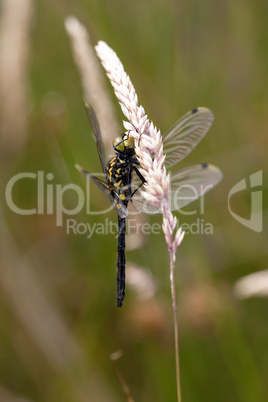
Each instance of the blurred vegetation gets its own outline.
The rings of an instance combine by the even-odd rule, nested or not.
[[[252,402],[267,402],[268,342],[267,298],[239,300],[234,297],[233,284],[244,275],[267,268],[267,226],[259,234],[237,222],[228,211],[228,192],[239,181],[260,170],[267,176],[268,42],[267,16],[268,6],[265,0],[251,1],[200,2],[193,0],[184,3],[168,0],[125,2],[121,0],[88,0],[66,1],[38,0],[34,5],[34,15],[30,38],[29,95],[30,108],[27,141],[21,150],[7,158],[2,147],[1,177],[3,194],[7,182],[16,174],[23,172],[53,174],[52,180],[45,179],[45,184],[64,185],[75,183],[84,188],[85,182],[73,166],[76,161],[94,173],[101,168],[83,104],[80,78],[75,66],[64,24],[66,16],[74,15],[88,28],[93,43],[103,39],[117,52],[139,95],[139,101],[155,124],[164,131],[186,112],[196,106],[207,106],[215,113],[215,120],[209,134],[183,163],[182,167],[201,162],[213,163],[222,169],[225,179],[206,196],[205,215],[199,217],[213,225],[213,234],[187,235],[177,253],[177,282],[180,331],[180,352],[183,401]],[[0,402],[18,401],[23,397],[30,401],[49,402],[68,401],[121,401],[125,400],[109,358],[110,354],[119,349],[123,351],[123,356],[115,363],[127,382],[135,401],[176,401],[175,365],[169,279],[168,254],[162,234],[146,236],[144,247],[127,252],[127,259],[149,269],[158,284],[158,291],[153,299],[141,302],[128,287],[123,309],[116,309],[116,236],[66,234],[66,215],[62,227],[57,227],[55,214],[17,215],[8,208],[3,195],[1,205],[1,249]],[[34,208],[37,203],[36,180],[23,180],[16,185],[14,199],[21,208]],[[231,200],[232,209],[243,217],[250,217],[250,189]],[[106,216],[87,216],[85,208],[75,219],[92,225],[108,218],[117,222],[113,210]],[[95,210],[109,205],[97,188],[92,204]],[[178,216],[180,223],[195,223],[196,216]],[[107,80],[120,123],[123,116]],[[66,207],[73,208],[76,200],[71,193],[65,199]],[[150,223],[161,222],[161,217],[148,217]],[[264,204],[264,219],[268,213]]]

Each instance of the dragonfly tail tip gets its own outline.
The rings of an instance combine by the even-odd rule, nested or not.
[[[117,299],[117,308],[124,306],[123,305],[123,300],[121,299]]]

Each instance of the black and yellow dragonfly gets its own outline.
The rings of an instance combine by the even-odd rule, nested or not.
[[[145,180],[139,171],[137,167],[139,163],[135,155],[134,139],[127,134],[123,134],[119,137],[116,137],[113,143],[113,147],[116,154],[107,164],[106,161],[104,148],[99,124],[94,111],[90,105],[85,104],[93,131],[103,172],[105,176],[105,181],[104,181],[93,175],[80,166],[76,165],[77,169],[95,182],[100,189],[108,196],[118,215],[118,245],[117,249],[118,253],[117,258],[117,307],[121,307],[123,303],[125,295],[125,240],[126,226],[125,219],[128,214],[127,204],[133,197]],[[131,183],[133,170],[135,172],[141,183],[133,190]]]
[[[84,169],[80,165],[76,165],[77,169],[95,182],[100,189],[107,195],[118,215],[117,295],[117,307],[122,307],[125,295],[125,241],[126,225],[125,220],[128,214],[128,203],[131,202],[137,211],[153,214],[161,212],[161,208],[157,208],[146,202],[141,191],[145,180],[138,168],[139,164],[135,154],[134,139],[125,133],[113,141],[115,156],[107,163],[99,124],[93,109],[90,105],[86,104],[86,107],[92,127],[103,172],[106,180],[101,180]],[[174,166],[192,151],[209,130],[213,120],[213,114],[209,109],[200,107],[192,110],[174,124],[163,137],[165,160],[165,166],[167,170]],[[179,210],[207,192],[221,180],[222,174],[218,168],[209,164],[199,164],[172,173],[171,180],[169,205],[171,210]]]

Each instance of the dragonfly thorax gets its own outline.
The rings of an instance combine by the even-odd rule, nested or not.
[[[128,195],[128,190],[129,178],[132,171],[132,167],[128,160],[122,159],[117,155],[108,162],[106,169],[106,179],[109,184],[111,191],[116,191],[119,196],[123,201],[127,199]]]

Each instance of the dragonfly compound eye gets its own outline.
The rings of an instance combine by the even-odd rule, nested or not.
[[[113,148],[118,151],[124,152],[125,150],[125,141],[121,138],[123,137],[116,137],[113,142]]]
[[[132,148],[134,148],[135,144],[134,143],[134,138],[129,136],[130,135],[124,135],[124,142],[126,149],[127,147]]]

